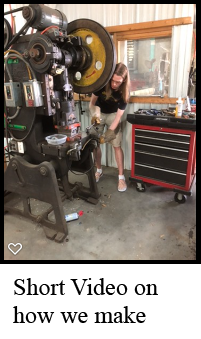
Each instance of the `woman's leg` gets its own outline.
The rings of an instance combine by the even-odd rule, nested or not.
[[[123,192],[126,191],[127,187],[124,174],[124,154],[122,149],[121,146],[117,147],[113,146],[115,154],[115,158],[117,163],[119,173],[118,178],[119,178],[118,183],[118,190],[119,192]]]
[[[110,142],[110,143],[113,147],[115,153],[115,157],[119,173],[118,178],[118,191],[123,192],[127,189],[127,187],[124,174],[124,155],[123,151],[121,147],[122,137],[121,125],[119,122],[119,124],[115,130],[116,136],[116,138],[111,141]],[[116,115],[116,113],[111,113],[113,114],[110,114],[106,122],[108,127],[110,126]]]
[[[124,173],[124,154],[122,149],[120,145],[119,147],[112,147],[114,148],[115,156],[116,161],[119,173],[119,175],[123,175]]]

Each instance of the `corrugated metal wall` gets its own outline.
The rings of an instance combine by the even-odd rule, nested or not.
[[[64,12],[67,17],[69,22],[81,18],[86,18],[94,20],[98,22],[104,26],[109,26],[126,24],[133,23],[143,22],[157,20],[161,20],[181,17],[192,16],[193,20],[194,8],[194,4],[54,4],[56,5],[49,4],[48,6],[52,7]]]
[[[191,16],[194,21],[194,4],[45,4],[52,8],[57,9],[65,13],[69,22],[82,18],[94,20],[101,24],[105,27],[126,24],[168,19]],[[186,25],[184,26],[178,26],[173,28],[172,45],[172,54],[171,71],[174,77],[170,78],[170,97],[184,96],[187,94],[188,78],[188,73],[190,69],[190,60],[192,41],[192,33],[193,25]],[[133,126],[126,121],[126,117],[127,113],[132,113],[140,108],[155,108],[157,109],[168,108],[168,105],[138,104],[129,104],[126,109],[122,119],[123,139],[122,147],[124,151],[124,168],[130,170],[131,168],[131,128]],[[107,166],[116,167],[116,163],[111,145],[102,145],[102,164]],[[80,114],[78,104],[76,104],[77,113],[82,125],[82,131],[90,124],[88,103],[82,101],[82,108],[85,114]],[[17,32],[22,26],[22,19],[16,21]],[[12,4],[12,9],[27,5],[28,4]],[[3,9],[8,12],[9,8],[6,3]],[[19,13],[15,13],[16,19],[21,16]]]
[[[192,22],[194,18],[194,4],[46,4],[46,5],[59,10],[65,13],[69,22],[77,19],[84,18],[90,19],[96,21],[104,26],[110,26],[143,22],[149,21],[162,20],[188,16],[192,17]],[[22,6],[29,5],[27,4],[11,4],[12,9],[18,8]],[[16,22],[17,30],[22,27],[22,20],[18,20],[20,21]],[[9,5],[4,3],[4,10],[7,11],[9,10]],[[13,14],[17,17],[21,15],[18,12]],[[5,17],[9,20],[9,16]]]
[[[98,22],[104,26],[109,26],[125,24],[168,19],[182,17],[191,16],[193,21],[194,15],[194,4],[44,4],[46,5],[64,12],[67,17],[68,22],[81,18],[86,18],[94,20]],[[12,9],[17,8],[28,5],[29,4],[12,4]],[[8,10],[8,4],[4,4],[5,10]]]

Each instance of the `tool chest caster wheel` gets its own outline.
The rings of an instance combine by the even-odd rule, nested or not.
[[[145,192],[146,191],[146,187],[145,184],[141,183],[137,183],[136,186],[136,190],[139,192]]]
[[[181,194],[182,193],[176,193],[174,197],[174,200],[179,203],[185,203],[186,199],[186,196]]]

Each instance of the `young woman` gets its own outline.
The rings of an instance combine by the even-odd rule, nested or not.
[[[92,93],[90,102],[89,107],[92,117],[92,125],[94,122],[98,123],[98,132],[103,135],[104,138],[105,142],[111,143],[114,149],[116,162],[117,164],[119,174],[118,179],[118,192],[124,192],[127,188],[124,173],[124,156],[123,151],[121,147],[122,137],[121,124],[121,118],[126,108],[127,104],[129,100],[130,82],[130,78],[128,68],[124,64],[120,62],[116,66],[113,74],[110,80],[106,85],[106,86],[97,92]],[[94,152],[95,159],[97,170],[95,175],[97,183],[103,174],[101,164],[101,148],[97,147]],[[107,131],[103,134],[104,129],[105,125],[108,127]]]

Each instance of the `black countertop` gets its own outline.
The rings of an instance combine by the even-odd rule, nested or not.
[[[132,124],[145,125],[152,126],[156,126],[180,129],[185,130],[197,131],[196,130],[196,119],[194,118],[189,118],[187,119],[182,117],[180,118],[175,117],[166,115],[150,115],[134,113],[132,114],[127,114],[127,121]]]

